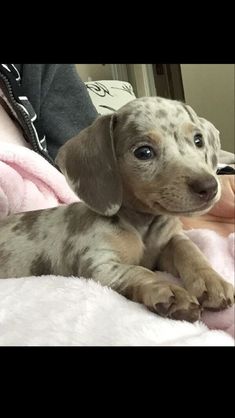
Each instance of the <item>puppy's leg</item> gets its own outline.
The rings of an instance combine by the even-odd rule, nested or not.
[[[176,276],[181,277],[187,290],[191,295],[195,296],[203,307],[214,310],[219,310],[224,309],[230,306],[234,303],[234,289],[232,285],[224,281],[222,277],[216,272],[212,268],[204,256],[195,244],[183,234],[178,234],[171,239],[162,252],[158,260],[158,267],[163,271],[169,272]]]
[[[93,270],[92,277],[103,285],[107,285],[119,293],[132,300],[143,304],[151,310],[163,316],[176,319],[181,319],[193,322],[199,319],[200,315],[200,306],[195,297],[191,296],[185,289],[181,287],[166,281],[164,276],[161,272],[155,273],[143,267],[138,266],[121,264],[115,262],[111,262],[106,264],[103,264]]]

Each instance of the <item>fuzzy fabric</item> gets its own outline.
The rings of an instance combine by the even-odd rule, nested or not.
[[[204,229],[198,229],[185,232],[195,243],[205,255],[212,266],[224,279],[234,285],[235,283],[235,233],[231,233],[228,237],[222,237],[215,232]],[[202,319],[210,329],[220,329],[224,330],[234,337],[235,304],[233,306],[225,310],[218,312],[213,312],[205,310],[202,315]]]
[[[142,305],[130,301],[108,288],[100,285],[91,280],[72,277],[50,276],[0,280],[0,345],[5,345],[74,346],[161,346],[234,346],[234,307],[221,312],[203,312],[202,320],[193,324],[183,321],[179,321],[163,318],[150,312]],[[206,230],[191,230],[186,233],[201,249],[208,257],[214,268],[229,281],[234,282],[234,233],[227,238],[222,238],[212,231]],[[177,282],[177,278],[165,273],[166,278]]]
[[[102,287],[94,281],[71,277],[67,278],[59,276],[43,276],[39,278],[29,278],[0,280],[0,346],[11,346],[234,346],[234,339],[225,332],[209,330],[203,322],[190,323],[162,318],[149,311],[142,305],[130,301],[108,288]]]
[[[20,145],[13,144],[1,143],[0,152],[0,218],[15,213],[33,210],[49,208],[63,204],[68,204],[79,200],[73,192],[68,185],[64,177],[61,173],[42,157],[32,150]]]

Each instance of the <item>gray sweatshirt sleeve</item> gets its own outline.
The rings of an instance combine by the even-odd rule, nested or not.
[[[60,147],[69,139],[91,124],[98,115],[88,93],[85,85],[78,75],[75,64],[15,64],[21,75],[21,84],[26,96],[28,97],[39,119],[42,130],[46,133],[47,147],[50,156],[54,159]]]

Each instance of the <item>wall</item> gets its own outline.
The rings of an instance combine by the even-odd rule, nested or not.
[[[92,77],[90,78],[95,81],[100,80],[112,80],[113,76],[112,77],[112,72],[111,65],[109,64],[101,65],[103,64],[76,64],[76,65],[79,75],[83,81],[88,81],[88,77]]]
[[[154,79],[153,75],[152,66],[151,64],[127,64],[126,66],[127,68],[128,80],[131,84],[135,93],[136,97],[152,96],[156,96],[156,91]]]
[[[185,93],[185,98],[187,103],[192,106],[199,115],[211,121],[217,128],[220,132],[221,138],[222,148],[227,151],[234,152],[234,116],[235,112],[234,105],[234,86],[235,64],[181,64],[182,75]]]

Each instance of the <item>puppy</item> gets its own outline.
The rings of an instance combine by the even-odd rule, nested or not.
[[[0,222],[0,278],[50,274],[68,276],[72,275],[91,278],[105,286],[109,286],[129,299],[143,304],[152,311],[163,316],[194,322],[199,319],[202,308],[218,310],[227,308],[234,303],[234,287],[227,283],[213,270],[204,256],[183,232],[178,216],[191,216],[206,213],[220,198],[220,184],[216,175],[218,153],[220,149],[219,132],[211,123],[197,116],[192,108],[180,102],[162,98],[148,97],[133,100],[113,114],[98,117],[92,125],[70,140],[60,149],[56,161],[71,187],[83,202],[44,210],[39,210],[10,216]],[[161,271],[166,271],[182,279],[184,288],[167,281]]]

